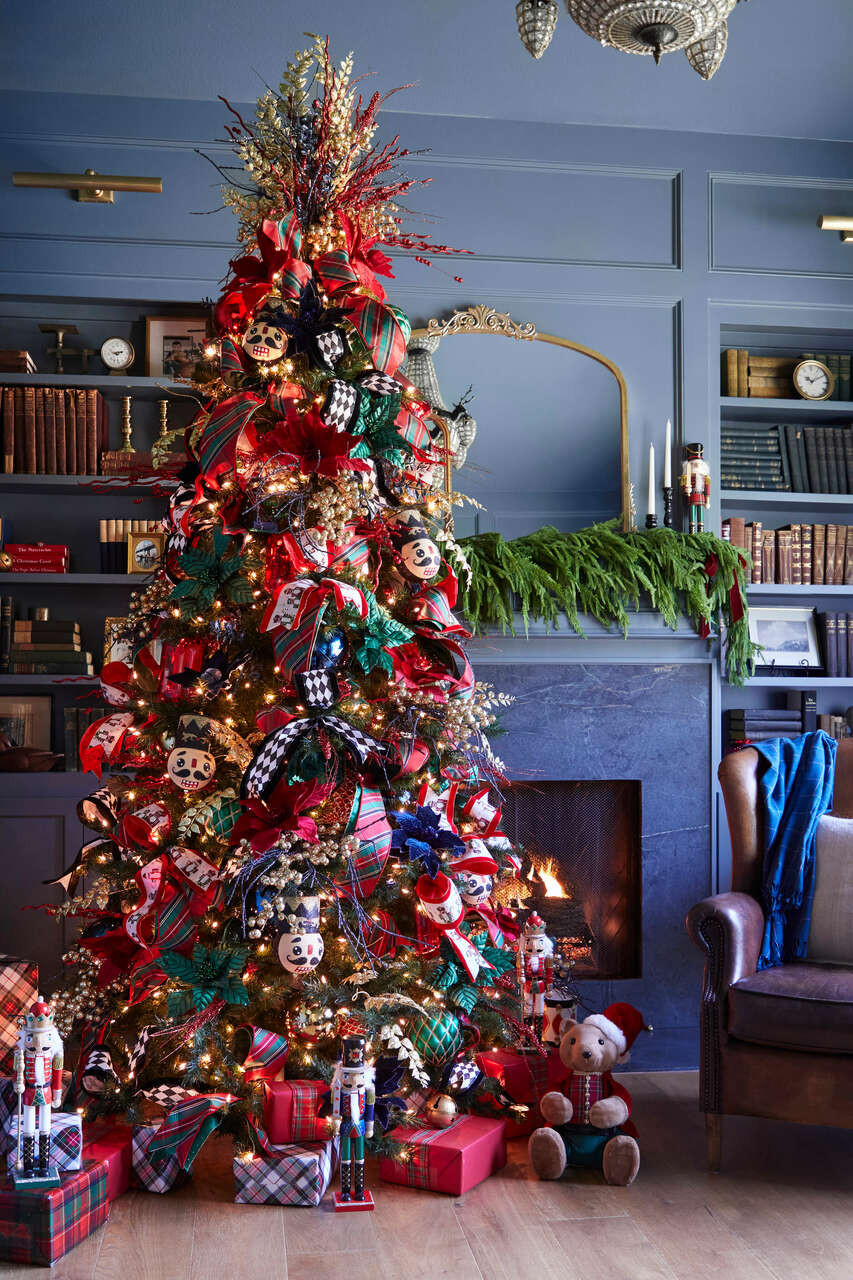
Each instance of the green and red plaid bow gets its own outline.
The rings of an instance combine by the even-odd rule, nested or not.
[[[176,1157],[181,1167],[188,1172],[205,1141],[221,1122],[223,1109],[236,1099],[229,1093],[214,1093],[188,1096],[173,1107],[149,1143],[148,1150],[150,1155],[162,1154]]]
[[[289,1051],[289,1044],[284,1036],[259,1027],[246,1024],[252,1036],[248,1053],[243,1063],[244,1077],[247,1082],[258,1080],[272,1081],[284,1065]]]

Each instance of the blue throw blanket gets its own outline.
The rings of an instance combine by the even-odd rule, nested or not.
[[[759,762],[759,794],[763,801],[765,840],[762,887],[766,924],[758,966],[759,970],[805,958],[808,941],[815,876],[815,838],[819,819],[831,807],[837,742],[821,730],[793,739],[776,739],[754,745],[761,758]]]

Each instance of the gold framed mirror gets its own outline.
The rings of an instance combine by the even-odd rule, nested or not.
[[[533,467],[531,443],[541,449],[540,470],[546,474],[546,483],[551,483],[556,463],[571,468],[573,446],[577,455],[575,464],[578,472],[596,449],[602,489],[607,489],[612,504],[608,510],[594,510],[586,523],[619,514],[617,503],[621,502],[622,528],[628,530],[634,527],[630,478],[627,386],[622,371],[609,357],[583,344],[557,335],[538,331],[532,323],[518,323],[508,314],[480,304],[454,312],[445,319],[431,318],[425,327],[414,328],[409,343],[409,362],[418,351],[436,352],[440,340],[456,336],[485,335],[509,338],[522,343],[541,343],[592,362],[608,373],[604,385],[596,390],[596,416],[590,412],[588,423],[579,421],[584,415],[582,391],[591,381],[581,365],[569,366],[555,359],[543,376],[539,361],[535,362],[540,394],[546,381],[550,394],[561,404],[567,433],[575,422],[578,428],[568,437],[550,432],[550,455],[544,447],[550,427],[558,426],[553,404],[543,408],[544,425],[537,435],[524,421],[538,408],[532,405],[521,361],[510,373],[490,352],[480,377],[485,381],[499,375],[519,390],[518,405],[507,405],[504,385],[497,390],[509,429],[519,433],[521,468],[527,455]],[[441,432],[445,449],[449,449],[460,405],[453,412],[441,401],[436,373],[430,362],[431,392],[420,386],[433,411],[433,420]],[[480,453],[487,443],[490,422],[479,416]],[[446,493],[453,487],[452,471],[455,464],[448,458],[443,472]],[[475,407],[480,388],[475,368],[471,377]],[[528,505],[534,510],[541,497],[530,493]],[[506,454],[506,440],[496,442],[497,450]],[[602,400],[607,386],[613,387],[605,404]],[[582,475],[579,484],[589,488],[589,478]],[[403,370],[418,385],[407,363]],[[474,444],[470,430],[463,456],[467,453],[467,443]],[[549,510],[538,524],[549,523]],[[469,492],[469,484],[459,486]]]

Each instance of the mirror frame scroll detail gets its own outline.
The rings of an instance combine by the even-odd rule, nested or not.
[[[620,482],[622,505],[622,529],[627,532],[634,528],[630,474],[627,386],[621,369],[605,355],[587,346],[557,335],[537,331],[533,323],[516,323],[508,313],[502,313],[484,304],[475,304],[464,311],[456,310],[445,320],[430,318],[426,326],[413,329],[411,338],[427,336],[443,337],[470,334],[491,334],[523,341],[540,341],[574,351],[599,363],[611,373],[617,382],[620,405]],[[440,426],[446,449],[449,443],[449,428],[437,412],[430,417]],[[449,458],[445,466],[445,489],[449,494],[451,483]]]

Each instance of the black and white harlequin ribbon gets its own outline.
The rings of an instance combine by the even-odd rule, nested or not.
[[[84,1091],[90,1094],[102,1093],[108,1079],[116,1079],[116,1074],[113,1068],[110,1051],[100,1047],[90,1050],[81,1077],[81,1083]]]
[[[346,345],[343,336],[337,329],[332,329],[316,335],[314,342],[315,349],[320,361],[330,367],[334,366],[345,353]]]
[[[402,386],[396,379],[376,369],[365,374],[358,379],[359,386],[380,395],[385,396],[402,392]]]
[[[343,432],[347,430],[358,415],[361,397],[358,388],[352,383],[339,379],[332,379],[329,384],[325,400],[320,415],[325,424],[337,432]]]
[[[333,673],[324,669],[314,668],[303,672],[299,672],[294,675],[294,682],[302,700],[312,707],[316,708],[331,707],[340,700],[340,691],[337,679]]]
[[[292,721],[268,735],[243,777],[242,791],[244,796],[262,797],[268,794],[276,784],[283,770],[288,752],[298,737],[314,728],[322,728],[338,735],[349,745],[362,764],[372,751],[381,751],[381,746],[377,741],[346,721],[335,715],[322,715],[314,719],[303,718]]]
[[[160,1084],[149,1089],[139,1091],[142,1096],[165,1108],[170,1109],[189,1097],[198,1096],[198,1091],[187,1089],[182,1086],[166,1084]]]
[[[460,1095],[469,1092],[482,1080],[484,1074],[475,1061],[471,1059],[459,1059],[451,1063],[445,1074],[444,1085],[448,1092]]]
[[[146,1025],[140,1032],[129,1060],[129,1072],[132,1077],[136,1075],[137,1069],[145,1054],[147,1045],[152,1033],[152,1025]]]

